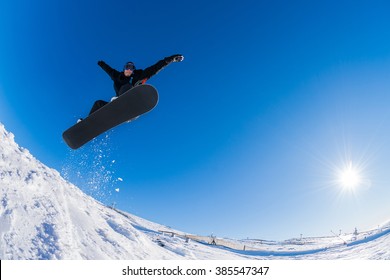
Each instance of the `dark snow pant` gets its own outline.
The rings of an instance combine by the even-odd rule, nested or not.
[[[89,114],[90,115],[107,104],[110,103],[102,100],[98,100],[96,101],[95,102]]]
[[[110,103],[103,100],[96,100],[89,114],[90,115],[107,104]],[[127,85],[123,85],[117,93],[116,93],[118,97],[133,87],[129,84],[125,84]]]

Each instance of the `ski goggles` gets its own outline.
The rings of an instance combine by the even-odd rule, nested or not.
[[[124,70],[133,70],[131,71],[135,70],[135,65],[132,63],[128,63],[124,66]]]

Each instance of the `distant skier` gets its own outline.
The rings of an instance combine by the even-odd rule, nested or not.
[[[113,81],[114,89],[117,95],[112,100],[114,99],[133,87],[144,83],[151,77],[156,74],[161,70],[168,65],[173,62],[179,62],[183,61],[184,57],[180,54],[176,54],[165,58],[159,61],[153,65],[144,69],[136,69],[134,62],[127,62],[124,66],[121,72],[111,67],[103,61],[98,61],[98,65],[108,74]],[[89,115],[102,107],[109,102],[102,100],[96,100],[89,114]],[[80,122],[82,119],[79,119]]]

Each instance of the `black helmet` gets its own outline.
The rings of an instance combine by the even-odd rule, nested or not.
[[[133,62],[128,62],[124,65],[123,70],[130,70],[134,71],[136,68]]]

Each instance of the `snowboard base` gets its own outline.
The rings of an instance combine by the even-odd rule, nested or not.
[[[128,122],[152,110],[158,104],[158,95],[157,91],[153,86],[144,84],[134,87],[118,97],[118,98],[107,104],[80,122],[63,132],[62,136],[66,144],[73,149],[77,149],[96,137],[105,132],[125,122]]]

